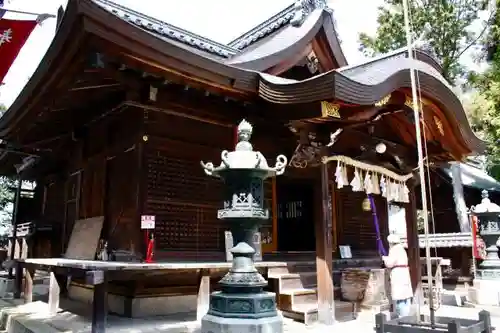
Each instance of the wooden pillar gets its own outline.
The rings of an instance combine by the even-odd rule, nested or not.
[[[52,271],[50,272],[49,293],[49,297],[48,301],[49,311],[50,314],[56,314],[59,308],[60,294],[61,289],[58,278],[57,278],[55,273]]]
[[[13,211],[12,216],[12,245],[10,254],[9,259],[12,261],[20,256],[15,257],[18,249],[17,235],[18,223],[18,213],[19,203],[21,192],[22,180],[19,174],[17,178],[17,186],[15,196]],[[11,267],[8,272],[8,279],[12,279],[13,272]]]
[[[15,282],[14,289],[14,298],[17,299],[21,298],[22,289],[23,277],[23,267],[21,262],[17,261],[15,263],[15,277],[14,284]]]
[[[330,211],[330,203],[328,173],[328,164],[321,164],[321,200],[322,202],[321,217],[315,219],[316,247],[316,258],[318,305],[318,320],[320,324],[327,325],[332,325],[335,321],[334,294],[334,290],[332,272],[332,215]]]
[[[415,190],[415,185],[410,180],[408,183],[409,191],[409,203],[405,205],[406,228],[407,234],[407,247],[410,273],[414,295],[414,303],[421,305],[423,305],[423,294],[421,282],[422,281],[421,274],[420,251],[419,245],[418,230],[417,205]]]
[[[107,316],[108,302],[107,298],[108,292],[107,288],[108,286],[106,282],[102,283],[94,286],[93,296],[92,313],[92,326],[91,333],[104,333],[106,330]]]
[[[106,280],[102,283],[98,284],[94,286],[93,298],[92,311],[92,333],[104,333],[106,330],[107,319],[108,305],[108,285]]]
[[[92,324],[91,333],[104,333],[106,330],[107,319],[108,309],[108,279],[107,272],[103,271],[85,271],[85,277],[86,283],[93,286],[92,318]]]
[[[27,303],[31,303],[33,300],[33,287],[34,283],[35,269],[32,267],[28,266],[26,269],[25,279],[24,292],[24,302]]]
[[[337,200],[336,186],[337,185],[333,184],[330,186],[331,200],[331,212],[330,210],[332,225],[332,253],[336,253],[338,249],[338,227],[337,225],[338,221]]]
[[[207,313],[209,309],[210,295],[210,271],[206,269],[202,269],[200,272],[199,282],[199,286],[197,302],[197,320],[200,321]]]

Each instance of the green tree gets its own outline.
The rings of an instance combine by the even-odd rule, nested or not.
[[[485,10],[488,2],[487,0],[409,0],[409,8],[412,31],[414,41],[423,31],[427,23],[431,28],[426,34],[425,39],[430,49],[436,57],[443,69],[443,75],[451,84],[455,84],[457,78],[465,74],[466,70],[459,60],[465,52],[480,41],[487,28],[487,24],[477,33],[470,26],[477,21],[481,12]],[[359,34],[360,49],[365,55],[372,56],[385,53],[406,46],[406,34],[404,26],[403,0],[385,0],[385,4],[378,9],[378,27],[375,35],[371,36],[365,33]]]
[[[473,73],[469,76],[469,80],[475,91],[470,103],[466,105],[473,129],[488,143],[488,150],[486,155],[487,167],[490,174],[500,181],[500,49],[499,45],[500,39],[500,13],[497,8],[500,8],[500,0],[496,0],[496,9],[493,13],[488,34],[483,41],[483,55],[489,62],[489,66],[483,73]]]

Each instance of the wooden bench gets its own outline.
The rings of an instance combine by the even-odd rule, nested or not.
[[[136,263],[101,261],[54,258],[47,259],[31,259],[17,260],[14,298],[21,298],[24,291],[24,302],[33,302],[33,279],[35,270],[44,270],[50,272],[49,296],[48,303],[49,311],[54,314],[58,311],[61,292],[66,287],[60,278],[69,275],[76,278],[85,278],[85,282],[93,287],[92,318],[92,333],[98,333],[105,332],[108,312],[108,282],[113,281],[127,281],[138,275],[165,273],[176,271],[184,271],[197,272],[199,276],[199,282],[197,302],[197,319],[200,320],[207,312],[209,307],[210,287],[210,272],[221,270],[227,271],[231,267],[231,263],[225,262],[185,263]],[[256,267],[260,269],[265,269],[272,267],[286,266],[285,262],[257,262]],[[23,274],[25,278],[23,289]]]

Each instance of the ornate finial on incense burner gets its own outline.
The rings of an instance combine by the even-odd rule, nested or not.
[[[254,149],[253,148],[250,142],[249,143],[253,130],[253,128],[251,124],[244,119],[243,119],[238,126],[237,129],[238,142],[235,149],[237,151],[251,151]]]
[[[481,193],[482,200],[483,199],[489,199],[489,195],[488,191],[484,189]]]
[[[200,162],[204,170],[207,175],[219,177],[224,170],[231,169],[253,169],[266,171],[268,173],[266,177],[280,175],[284,172],[287,162],[285,155],[277,155],[275,167],[268,166],[266,159],[259,151],[253,151],[252,145],[249,141],[253,132],[253,128],[251,124],[245,120],[242,120],[237,129],[238,142],[235,148],[235,151],[222,150],[221,157],[222,163],[216,168],[212,162],[206,163]]]

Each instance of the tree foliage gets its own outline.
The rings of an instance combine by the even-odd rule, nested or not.
[[[0,245],[4,245],[3,243],[4,237],[10,230],[12,215],[12,207],[11,203],[13,202],[14,194],[13,190],[16,185],[16,181],[10,177],[0,176]],[[0,118],[6,110],[5,106],[0,104]]]
[[[474,130],[478,133],[488,142],[487,161],[487,167],[490,174],[500,181],[500,49],[498,46],[500,35],[500,13],[498,10],[500,4],[500,0],[497,0],[496,10],[493,14],[488,35],[483,41],[483,47],[485,58],[490,61],[488,69],[481,73],[476,73],[469,76],[469,80],[476,91],[471,101],[468,106],[468,113]]]
[[[480,32],[474,32],[471,25],[477,21],[481,12],[486,9],[487,0],[408,0],[413,39],[414,41],[423,31],[427,23],[431,28],[426,34],[425,39],[430,49],[436,57],[443,69],[443,75],[451,84],[455,83],[457,78],[466,75],[466,70],[459,60],[462,55],[471,47],[477,44],[486,30],[486,25]],[[367,57],[385,53],[406,46],[406,34],[404,26],[403,0],[385,0],[385,5],[378,8],[378,28],[374,36],[370,36],[365,33],[359,34],[360,49]]]

